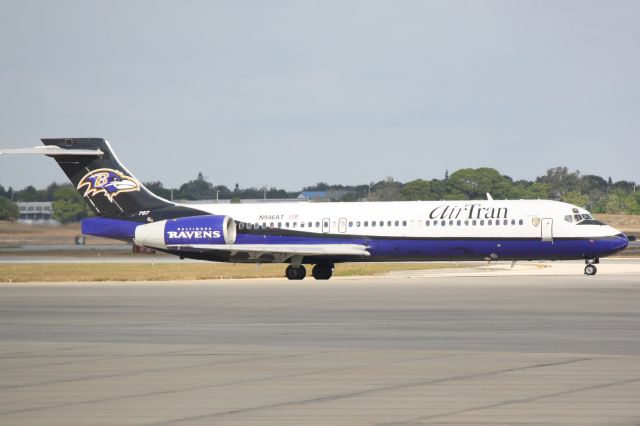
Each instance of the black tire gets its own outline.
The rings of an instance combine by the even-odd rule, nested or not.
[[[290,264],[286,269],[286,273],[285,271],[286,277],[290,280],[300,280],[304,279],[306,275],[306,271],[305,267],[301,265],[298,267],[294,267]]]
[[[313,277],[318,280],[326,280],[330,279],[332,275],[333,269],[332,265],[320,264],[318,264],[313,267],[312,272]]]
[[[586,266],[584,271],[585,275],[592,276],[596,274],[597,273],[597,269],[595,265],[590,264]]]

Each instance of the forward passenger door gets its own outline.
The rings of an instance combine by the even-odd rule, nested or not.
[[[553,241],[553,219],[551,218],[543,218],[541,221],[541,237],[542,241],[551,242]]]

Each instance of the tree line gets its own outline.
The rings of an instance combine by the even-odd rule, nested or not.
[[[583,207],[594,213],[629,214],[640,214],[640,193],[637,183],[623,180],[617,182],[594,175],[583,175],[578,171],[571,171],[566,167],[557,167],[547,170],[546,174],[533,180],[514,180],[492,168],[460,169],[450,174],[446,171],[442,179],[419,179],[403,183],[389,177],[378,182],[358,185],[331,185],[322,182],[301,189],[316,193],[322,201],[337,201],[341,202],[356,201],[449,200],[483,199],[489,192],[494,199],[550,199],[563,201]],[[32,185],[16,192],[11,188],[6,189],[0,184],[0,219],[14,219],[18,217],[18,209],[13,201],[52,201],[54,218],[64,223],[76,221],[88,216],[90,212],[79,194],[70,184],[60,185],[53,183],[46,188],[38,190]],[[178,200],[207,200],[224,199],[238,202],[242,199],[277,198],[296,198],[301,192],[274,188],[240,188],[237,183],[232,190],[224,185],[215,185],[200,172],[197,177],[173,189],[167,188],[159,181],[144,183],[147,188],[162,198]]]

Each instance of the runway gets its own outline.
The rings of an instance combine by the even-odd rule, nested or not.
[[[337,279],[326,282],[288,282],[280,279],[166,283],[29,284],[0,285],[0,425],[125,425],[446,424],[614,424],[637,425],[640,421],[640,276],[636,274],[605,274],[585,278],[578,269],[575,275],[523,275],[398,277]]]

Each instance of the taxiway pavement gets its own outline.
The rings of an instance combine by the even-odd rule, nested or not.
[[[606,274],[586,278],[579,269],[574,275],[550,274],[468,276],[458,275],[336,279],[325,283],[312,280],[293,282],[278,279],[164,283],[110,283],[0,284],[0,425],[125,425],[448,424],[614,424],[637,425],[640,421],[640,275],[632,273]]]

